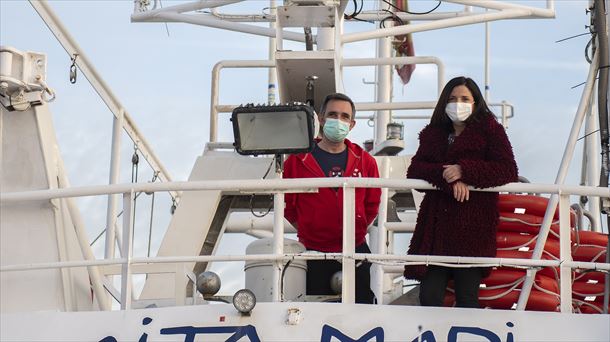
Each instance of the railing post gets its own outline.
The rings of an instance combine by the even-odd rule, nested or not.
[[[386,241],[387,231],[386,227],[388,212],[388,188],[382,188],[380,202],[379,211],[376,230],[373,230],[369,237],[375,254],[387,254],[386,245]],[[378,264],[373,264],[371,268],[371,288],[375,295],[378,304],[383,304],[384,283],[385,273],[382,265]],[[381,160],[380,175],[382,179],[388,179],[390,166],[388,157],[383,157]]]
[[[274,214],[273,237],[273,254],[276,255],[284,255],[284,201],[285,197],[283,192],[277,192],[274,196]],[[272,285],[272,301],[276,302],[282,301],[282,297],[283,290],[281,285],[282,281],[281,276],[283,263],[280,259],[273,262]],[[280,179],[282,178],[283,163],[283,155],[276,155],[276,177]]]
[[[569,195],[565,195],[561,194],[559,200],[559,213],[560,235],[560,258],[561,262],[560,267],[560,305],[562,313],[572,313],[572,268],[564,265],[566,261],[572,261],[571,248],[569,200]]]
[[[596,53],[593,58],[589,71],[587,79],[573,123],[555,182],[555,184],[562,185],[565,181],[570,163],[572,158],[579,134],[586,112],[589,107],[592,92],[598,65],[598,54]],[[559,199],[559,195],[553,194],[550,198],[544,218],[540,228],[532,259],[540,259],[550,228]],[[533,285],[536,271],[528,272],[528,274],[522,286],[522,288],[517,306],[517,310],[524,310],[531,290]]]
[[[122,266],[121,277],[121,310],[129,310],[131,307],[131,291],[132,287],[131,278],[132,241],[133,237],[133,202],[134,192],[132,190],[123,194],[123,248],[125,261]]]
[[[342,303],[351,304],[355,302],[355,262],[354,258],[355,244],[355,189],[352,185],[343,184],[343,246],[342,251],[343,255],[342,260],[342,272],[343,276],[342,283]]]
[[[124,114],[124,109],[120,108],[119,115],[113,118],[112,142],[111,151],[111,163],[109,177],[109,184],[115,184],[119,183],[120,169],[120,155],[121,139]],[[119,199],[119,194],[110,194],[108,195],[106,225],[105,256],[106,259],[111,259],[115,257],[116,232],[115,225],[117,218],[116,213],[117,203]],[[107,295],[105,299],[110,303],[112,299]],[[108,280],[112,283],[113,276],[109,276]]]

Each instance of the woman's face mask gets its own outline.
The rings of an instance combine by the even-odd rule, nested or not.
[[[345,139],[348,134],[350,130],[350,125],[342,120],[337,119],[327,118],[325,121],[323,128],[323,132],[325,137],[334,142],[341,142]]]
[[[472,113],[472,103],[456,102],[451,102],[446,105],[445,111],[448,117],[450,118],[452,122],[456,123],[460,123],[465,121],[469,118]]]

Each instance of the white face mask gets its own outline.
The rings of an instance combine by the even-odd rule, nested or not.
[[[451,120],[452,122],[457,123],[464,122],[469,118],[472,113],[472,104],[468,103],[460,102],[452,102],[447,104],[445,110],[447,115]]]

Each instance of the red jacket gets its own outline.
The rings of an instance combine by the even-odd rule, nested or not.
[[[307,249],[325,252],[342,252],[342,236],[343,192],[341,188],[336,191],[330,188],[320,188],[318,193],[308,193],[286,194],[285,199],[285,218],[292,223],[298,224],[298,233],[299,241],[304,244]],[[366,229],[374,220],[378,212],[381,190],[377,188],[357,188],[355,204],[355,242],[357,246],[365,242]],[[360,147],[346,139],[348,154],[344,177],[379,177],[376,160]],[[286,161],[284,167],[284,178],[315,178],[326,177],[311,153],[302,153],[295,155],[291,155]]]
[[[459,202],[453,197],[451,186],[443,179],[443,165],[460,164],[463,173],[462,182],[477,188],[487,188],[517,181],[518,172],[511,145],[503,128],[491,115],[466,126],[463,131],[450,146],[448,140],[449,131],[443,127],[427,125],[419,135],[420,145],[412,160],[407,172],[407,178],[423,179],[440,189],[427,191],[419,209],[416,227],[407,254],[485,257],[496,257],[496,228],[498,220],[498,194],[494,192],[470,192],[468,201]],[[405,267],[405,278],[421,279],[426,270],[425,266],[410,266]]]

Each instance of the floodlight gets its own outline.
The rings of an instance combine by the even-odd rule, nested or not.
[[[232,302],[235,308],[241,313],[247,315],[252,311],[256,304],[256,297],[252,291],[248,289],[241,289],[234,294]]]
[[[292,154],[312,151],[314,144],[314,113],[310,106],[303,104],[291,104],[287,105],[250,105],[239,107],[233,110],[231,120],[233,125],[234,145],[238,153],[244,155],[283,154]]]

